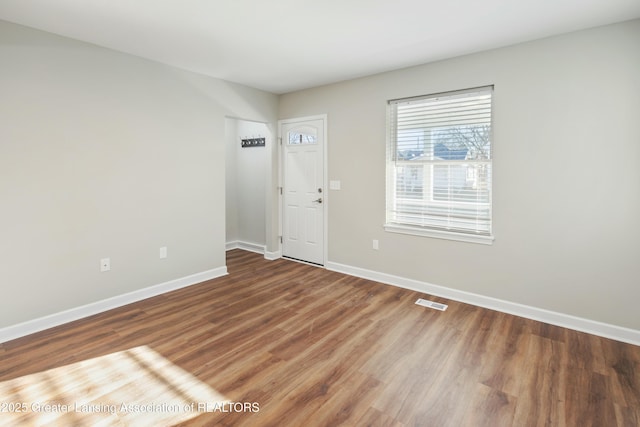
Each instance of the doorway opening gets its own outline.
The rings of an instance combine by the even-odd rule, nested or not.
[[[226,250],[238,248],[264,254],[266,249],[267,235],[267,178],[270,166],[268,148],[272,143],[273,138],[267,124],[234,118],[225,118],[226,155],[225,191],[226,215]]]

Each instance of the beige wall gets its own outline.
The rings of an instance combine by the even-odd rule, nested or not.
[[[341,180],[342,190],[330,192],[329,233],[329,261],[386,273],[629,328],[640,330],[637,304],[640,299],[640,121],[640,20],[636,20],[345,82],[287,94],[280,97],[280,119],[328,113],[329,180]],[[385,219],[385,128],[386,100],[480,86],[494,84],[494,244],[489,246],[388,233],[382,229]],[[372,251],[372,239],[380,240],[380,250]]]
[[[237,193],[237,176],[238,150],[236,146],[237,134],[237,119],[231,118],[225,118],[225,138],[226,142],[225,153],[226,162],[225,163],[225,207],[226,213],[225,218],[226,240],[227,244],[238,240],[238,217],[237,212],[238,208]]]
[[[278,98],[271,94],[177,69],[80,42],[0,21],[0,327],[8,326],[225,265],[225,116],[275,123]],[[99,259],[111,257],[112,271],[99,273]],[[159,246],[168,246],[169,257],[161,261],[158,256]]]

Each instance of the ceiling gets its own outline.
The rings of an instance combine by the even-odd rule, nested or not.
[[[318,0],[0,0],[0,19],[47,31],[182,68],[276,93],[282,93],[443,59],[563,33],[640,17],[640,0]]]

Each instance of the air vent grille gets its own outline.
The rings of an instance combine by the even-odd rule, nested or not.
[[[448,307],[448,305],[435,302],[419,298],[415,303],[415,304],[426,307],[442,311],[445,311]]]

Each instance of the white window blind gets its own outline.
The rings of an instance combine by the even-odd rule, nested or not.
[[[387,164],[387,229],[420,234],[431,229],[440,234],[435,237],[444,237],[448,234],[475,236],[490,238],[492,225],[492,146],[491,142],[492,106],[492,86],[474,89],[389,101],[389,130]]]

